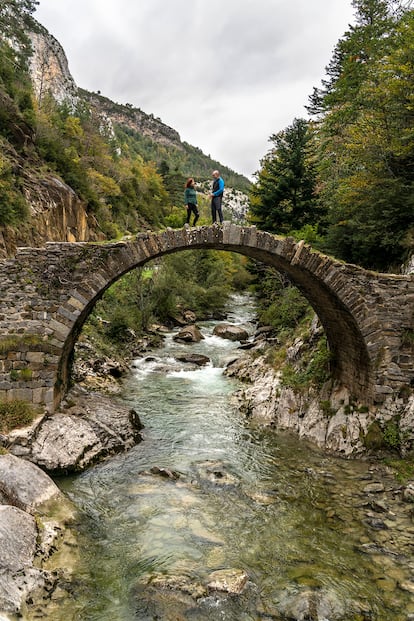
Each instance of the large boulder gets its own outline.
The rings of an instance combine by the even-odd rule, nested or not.
[[[34,592],[52,588],[55,578],[48,572],[34,566],[38,531],[35,518],[27,513],[14,506],[2,505],[0,509],[0,547],[1,551],[0,562],[0,611],[8,613],[20,613],[22,605]]]
[[[63,541],[64,531],[62,524],[67,524],[75,517],[73,508],[49,476],[34,464],[6,453],[0,457],[0,620],[10,618],[1,614],[16,614],[20,617],[24,606],[35,601],[42,601],[46,594],[54,590],[58,579],[58,571],[51,572],[41,568],[40,563],[51,555],[57,549],[58,541]]]
[[[183,353],[185,354],[175,356],[176,360],[187,363],[193,364],[197,366],[204,366],[210,362],[210,358],[206,356],[201,354],[189,353]]]
[[[15,506],[28,513],[33,513],[39,506],[61,494],[59,489],[49,476],[34,464],[19,458],[11,454],[0,455],[0,486],[3,503]]]
[[[33,462],[51,474],[62,474],[81,471],[107,455],[124,451],[141,441],[142,437],[140,432],[142,425],[137,413],[121,403],[97,393],[86,393],[82,396],[77,394],[76,405],[67,399],[63,406],[67,408],[40,420],[38,425],[25,430],[17,430],[9,435],[8,442],[10,452]]]
[[[217,324],[213,330],[213,334],[222,338],[227,339],[233,341],[240,341],[242,342],[247,340],[249,336],[248,332],[243,328],[230,324]]]
[[[173,337],[175,341],[188,342],[198,342],[204,338],[198,327],[193,324],[185,327],[181,330]]]

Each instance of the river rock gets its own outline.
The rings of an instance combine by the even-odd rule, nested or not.
[[[245,341],[248,339],[249,335],[247,331],[241,327],[230,324],[219,324],[214,327],[213,334],[222,338],[227,339],[233,341]]]
[[[366,493],[372,494],[373,493],[379,493],[384,492],[385,489],[383,484],[380,482],[372,482],[364,487],[363,492]]]
[[[187,310],[183,312],[183,317],[184,321],[188,324],[194,324],[197,318],[195,312],[194,312],[190,310]]]
[[[49,473],[58,474],[81,471],[93,463],[106,456],[132,447],[142,439],[140,432],[142,426],[138,414],[123,404],[97,393],[77,393],[76,406],[70,399],[66,401],[66,409],[48,417],[41,419],[38,425],[27,430],[17,430],[8,436],[10,450],[14,455],[21,456],[37,464]]]
[[[289,596],[284,600],[280,602],[279,608],[281,613],[287,618],[297,621],[325,621],[329,619],[329,621],[348,621],[350,617],[345,615],[352,613],[350,609],[345,611],[343,606],[333,594],[322,591],[306,590],[299,593]]]
[[[136,584],[133,590],[133,596],[135,603],[137,618],[154,619],[175,619],[179,621],[183,620],[187,618],[187,612],[193,609],[196,605],[197,600],[207,594],[207,589],[198,582],[192,580],[187,576],[167,576],[163,574],[143,575]]]
[[[150,474],[153,474],[161,477],[164,478],[172,480],[176,480],[180,478],[180,474],[177,471],[166,468],[155,466],[150,469]]]
[[[60,490],[45,472],[44,472],[34,464],[19,458],[11,454],[0,455],[0,487],[3,497],[9,504],[29,513],[33,513],[36,508],[47,501],[61,494]]]
[[[197,474],[199,481],[222,487],[238,485],[240,480],[226,471],[224,464],[220,461],[207,461],[197,465],[198,470]]]
[[[406,486],[403,491],[403,499],[405,502],[409,502],[414,503],[414,481],[410,481]]]
[[[194,364],[198,366],[204,366],[210,362],[210,358],[201,354],[189,353],[175,356],[176,360],[182,362]]]
[[[9,613],[19,613],[25,601],[37,591],[53,588],[55,580],[52,575],[48,572],[33,566],[35,557],[38,532],[35,518],[14,506],[4,505],[0,507],[0,547],[1,551],[0,564],[0,610]]]
[[[201,332],[196,325],[192,324],[185,327],[176,334],[173,338],[175,341],[188,342],[198,342],[204,338]]]
[[[209,591],[218,591],[236,595],[241,594],[245,588],[248,581],[248,575],[245,571],[238,569],[223,569],[212,572],[209,576],[207,584]]]

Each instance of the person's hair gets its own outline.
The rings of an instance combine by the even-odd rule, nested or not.
[[[190,187],[190,185],[194,183],[194,179],[193,178],[189,178],[186,183],[185,186],[186,188]]]

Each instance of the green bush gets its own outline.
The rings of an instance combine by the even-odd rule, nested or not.
[[[281,380],[282,385],[293,388],[295,390],[300,390],[312,386],[321,388],[324,383],[330,379],[330,365],[331,355],[327,345],[326,337],[322,336],[319,341],[316,349],[312,347],[311,349],[304,350],[301,360],[300,365],[296,367],[290,363],[285,364],[282,369]]]
[[[8,402],[0,402],[0,433],[7,433],[15,429],[30,425],[39,414],[39,411],[30,404],[21,400],[15,400]]]

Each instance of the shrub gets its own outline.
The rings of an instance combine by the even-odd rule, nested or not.
[[[39,415],[39,411],[30,404],[21,400],[14,400],[7,402],[0,402],[0,433],[7,433],[14,429],[23,427],[29,425]]]

